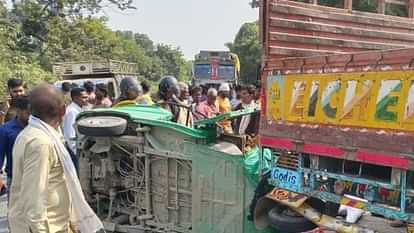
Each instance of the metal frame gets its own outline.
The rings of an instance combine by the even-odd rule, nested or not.
[[[108,74],[106,73],[115,74],[129,74],[133,75],[136,74],[137,68],[137,64],[114,60],[107,60],[105,61],[87,61],[71,62],[57,63],[53,65],[53,73],[58,76],[70,76],[74,75],[72,72],[72,65],[81,64],[88,64],[92,66],[92,70],[92,72],[84,75],[89,75]],[[96,72],[93,70],[94,68],[97,68]]]
[[[300,162],[299,167],[295,170],[290,170],[300,175],[300,178],[303,178],[305,174],[309,175],[309,186],[305,186],[303,182],[299,182],[299,187],[293,188],[289,187],[289,185],[269,177],[269,183],[278,188],[284,189],[289,191],[306,195],[312,197],[331,202],[365,210],[377,214],[390,218],[405,221],[412,223],[414,222],[414,213],[408,213],[405,211],[406,205],[406,195],[408,190],[406,186],[406,177],[407,171],[403,169],[401,173],[400,184],[398,187],[389,183],[379,182],[372,180],[344,175],[322,171],[317,168],[303,168],[303,162]],[[390,190],[390,189],[399,191],[400,201],[398,208],[394,208],[379,204],[379,205],[370,201],[366,202],[357,202],[342,195],[326,191],[317,190],[316,183],[316,176],[334,179],[338,181],[351,182],[354,184],[361,184],[373,187],[384,188]],[[300,155],[301,161],[303,157]],[[277,168],[277,164],[273,168]],[[318,156],[317,154],[312,156]]]

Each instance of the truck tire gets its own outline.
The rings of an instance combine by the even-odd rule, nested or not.
[[[123,135],[127,127],[127,120],[120,117],[106,116],[95,116],[93,117],[86,117],[81,119],[77,122],[77,126],[79,133],[87,136],[104,137],[118,136]]]
[[[284,233],[297,233],[309,231],[316,228],[317,226],[313,223],[304,217],[302,216],[298,216],[288,215],[286,212],[286,208],[280,207],[282,206],[277,206],[268,212],[268,219],[271,226]]]
[[[247,217],[249,221],[253,221],[254,212],[256,205],[257,201],[271,191],[274,187],[268,183],[268,179],[270,178],[270,172],[266,172],[268,173],[263,174],[255,190],[254,196],[250,204],[249,209],[249,213]]]

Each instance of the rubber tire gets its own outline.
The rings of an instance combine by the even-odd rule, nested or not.
[[[88,136],[103,137],[119,136],[125,133],[127,126],[127,120],[123,118],[119,117],[107,116],[95,116],[93,117],[87,117],[80,119],[77,123],[77,127],[80,134]]]
[[[268,218],[269,222],[272,227],[280,231],[278,232],[289,233],[299,233],[309,231],[315,229],[317,226],[313,223],[304,217],[302,216],[289,216],[285,214],[284,215],[283,208],[279,207],[274,208],[268,212]]]
[[[268,178],[269,180],[271,172],[266,172],[268,173],[263,174],[255,190],[253,199],[252,200],[249,207],[249,213],[247,217],[247,218],[249,221],[253,221],[254,212],[256,205],[257,201],[271,191],[274,187],[268,183]]]

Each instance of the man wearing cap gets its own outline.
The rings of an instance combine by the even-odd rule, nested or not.
[[[231,105],[230,101],[228,97],[230,94],[230,87],[228,83],[222,83],[219,88],[219,90],[217,100],[218,105],[220,114],[226,113],[231,111]],[[220,122],[219,123],[219,124],[223,129],[225,133],[232,134],[233,132],[230,120],[224,120]]]

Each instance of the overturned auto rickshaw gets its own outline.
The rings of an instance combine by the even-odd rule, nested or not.
[[[192,127],[178,124],[172,121],[172,114],[158,106],[130,105],[118,108],[106,109],[99,109],[83,112],[77,119],[78,138],[77,142],[78,154],[80,158],[80,180],[88,201],[103,221],[107,232],[152,233],[185,232],[210,233],[248,233],[273,232],[268,230],[257,230],[252,222],[248,220],[249,208],[256,186],[259,168],[259,149],[244,136],[228,135],[221,132],[217,122],[227,119],[241,117],[247,114],[258,114],[257,108],[223,114],[211,119],[196,121]]]

